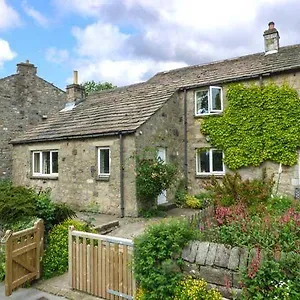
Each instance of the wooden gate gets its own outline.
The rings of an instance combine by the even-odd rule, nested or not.
[[[131,263],[133,248],[133,240],[125,239],[108,236],[77,231],[71,226],[69,230],[69,276],[70,286],[75,289],[100,297],[107,299],[121,300],[124,299],[133,299],[135,292],[135,281],[133,277]]]
[[[44,226],[42,220],[38,220],[33,227],[17,232],[13,232],[8,230],[2,240],[5,246],[5,258],[6,262],[5,277],[5,292],[6,296],[11,295],[13,290],[25,283],[40,277],[40,259],[43,253]]]

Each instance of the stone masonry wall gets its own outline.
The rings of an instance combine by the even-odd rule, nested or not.
[[[183,109],[180,103],[180,98],[176,92],[154,115],[137,130],[136,135],[136,149],[137,153],[141,153],[146,147],[155,148],[161,147],[166,148],[167,162],[176,163],[178,164],[178,173],[177,180],[183,179],[184,144],[184,132],[183,128],[184,124],[183,115]],[[177,182],[167,191],[167,200],[172,203],[174,199],[174,193]]]
[[[187,110],[188,132],[188,171],[189,193],[194,194],[198,193],[202,188],[203,179],[209,178],[209,176],[202,176],[196,175],[196,149],[211,146],[206,140],[205,136],[200,131],[200,126],[201,117],[196,117],[194,112],[195,108],[195,93],[197,89],[187,91]],[[283,166],[279,184],[279,193],[285,193],[293,196],[294,194],[295,187],[300,187],[300,165],[297,164],[291,167],[287,167]],[[243,178],[256,178],[262,175],[262,167],[266,167],[268,174],[275,174],[275,182],[278,178],[278,173],[279,165],[271,162],[266,162],[260,167],[249,167],[238,170]],[[282,75],[278,75],[262,79],[264,83],[274,82],[279,85],[286,83],[297,90],[300,96],[300,72],[295,73],[287,73]],[[228,84],[224,85],[218,85],[223,87],[224,103],[224,107],[226,108],[228,104],[226,100],[226,91],[228,87]],[[179,97],[182,108],[184,101],[183,92],[181,92]],[[258,80],[243,82],[249,84],[255,83],[259,84]],[[230,170],[226,169],[227,174]]]
[[[202,278],[209,283],[210,286],[218,289],[225,298],[232,298],[232,293],[239,294],[240,292],[240,277],[239,270],[244,269],[254,256],[256,250],[254,249],[250,251],[246,248],[232,247],[226,245],[206,242],[192,241],[183,249],[181,257],[184,261],[183,272],[188,275],[190,275],[195,278]]]
[[[43,189],[50,188],[53,200],[68,203],[75,208],[80,209],[91,209],[96,210],[102,213],[120,214],[120,141],[118,136],[89,139],[77,139],[64,141],[43,143],[34,143],[23,145],[14,145],[13,158],[13,180],[14,184],[19,185],[31,186],[37,189]],[[134,174],[135,162],[132,158],[135,148],[135,140],[133,135],[128,135],[123,138],[124,146],[124,185],[125,215],[130,216],[137,216],[137,211],[135,193],[135,176]],[[32,177],[31,154],[33,150],[53,150],[58,149],[58,177]],[[98,178],[97,147],[110,147],[111,153],[111,165],[109,178]]]
[[[16,137],[29,128],[42,121],[44,115],[47,116],[59,111],[64,106],[65,100],[65,92],[44,80],[36,75],[36,69],[33,64],[25,63],[19,65],[17,74],[0,79],[0,179],[7,179],[11,177],[12,171],[12,145],[9,144],[10,140]]]

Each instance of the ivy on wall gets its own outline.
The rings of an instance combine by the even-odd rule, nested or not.
[[[223,150],[225,155],[224,162],[229,168],[234,170],[242,167],[251,166],[257,166],[265,161],[269,160],[291,166],[297,162],[297,154],[296,150],[300,147],[300,100],[296,90],[286,85],[278,86],[273,83],[264,86],[235,84],[230,86],[227,92],[228,107],[224,111],[223,115],[213,116],[208,116],[201,120],[201,132],[209,136],[211,144],[215,147]]]

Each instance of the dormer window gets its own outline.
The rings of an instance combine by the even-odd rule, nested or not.
[[[203,115],[220,113],[223,111],[223,97],[222,88],[220,87],[212,86],[206,89],[202,89],[195,92],[195,115],[197,116],[201,116]]]

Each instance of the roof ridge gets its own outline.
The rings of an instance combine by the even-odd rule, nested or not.
[[[262,54],[265,55],[265,52],[258,52],[254,53],[240,56],[218,60],[204,63],[195,65],[191,65],[183,67],[173,69],[159,72],[157,73],[148,80],[150,84],[152,78],[154,78],[157,75],[166,74],[179,71],[188,69],[192,69],[200,67],[208,66],[225,62],[237,60],[244,58],[262,55]],[[300,46],[300,44],[292,44],[294,45],[289,45],[280,47],[278,52],[280,55],[280,51],[289,48],[296,48],[294,47]]]

